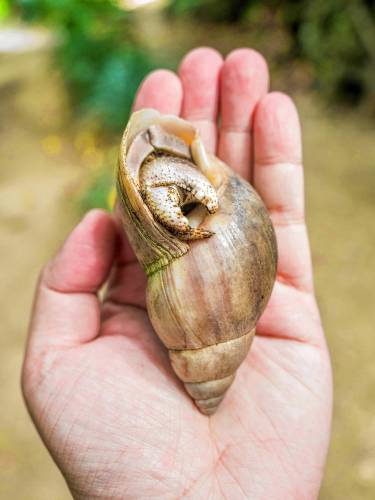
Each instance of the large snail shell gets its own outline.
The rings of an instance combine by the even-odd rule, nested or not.
[[[161,115],[155,110],[148,109],[133,113],[122,140],[118,173],[118,194],[124,228],[137,257],[148,275],[147,294],[148,313],[154,329],[168,350],[172,366],[202,413],[210,415],[215,411],[234,379],[235,372],[248,353],[255,331],[256,322],[264,309],[271,293],[275,277],[277,256],[275,234],[269,217],[261,200],[250,184],[237,175],[216,157],[207,154],[196,129],[186,121],[172,116]],[[197,204],[186,215],[192,228],[198,228],[203,239],[193,239],[165,227],[145,203],[139,175],[149,158],[155,158],[155,153],[167,161],[169,157],[184,158],[191,162],[216,190],[218,205],[216,213],[210,214],[202,204]],[[153,130],[162,131],[161,140],[153,137]],[[178,160],[171,166],[179,169]]]

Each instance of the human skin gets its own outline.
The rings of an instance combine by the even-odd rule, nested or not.
[[[173,373],[165,350],[152,330],[145,308],[145,278],[114,216],[98,210],[90,211],[73,231],[57,254],[43,269],[37,286],[22,376],[22,387],[27,406],[42,439],[65,478],[73,497],[89,499],[195,499],[309,500],[317,498],[323,474],[330,433],[332,394],[330,361],[314,293],[309,244],[304,218],[303,176],[299,119],[291,99],[284,94],[268,91],[268,72],[266,63],[260,54],[250,49],[237,49],[224,60],[214,49],[198,48],[187,54],[181,64],[178,76],[164,69],[151,73],[142,84],[135,99],[134,109],[153,107],[164,113],[178,114],[198,126],[207,147],[253,184],[267,206],[276,231],[279,255],[277,277],[270,301],[257,326],[257,332],[250,353],[238,371],[236,379],[216,414],[208,418],[198,411]],[[97,293],[106,282],[108,287],[103,300]]]

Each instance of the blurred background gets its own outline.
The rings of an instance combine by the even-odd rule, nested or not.
[[[0,341],[0,499],[61,500],[71,498],[61,476],[42,445],[25,410],[19,390],[19,377],[33,288],[40,268],[87,208],[111,206],[112,179],[121,132],[127,120],[137,86],[148,71],[156,67],[175,69],[184,52],[199,45],[211,45],[224,54],[239,46],[250,46],[262,52],[270,64],[272,88],[289,92],[297,103],[302,119],[306,172],[307,215],[312,247],[318,298],[333,360],[335,387],[333,434],[321,500],[375,499],[375,363],[374,318],[375,234],[374,225],[375,187],[375,0],[220,0],[117,0],[18,0],[0,0],[0,215],[1,289],[0,310],[3,326]]]

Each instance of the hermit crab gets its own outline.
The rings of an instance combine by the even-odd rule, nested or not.
[[[152,109],[144,109],[132,115],[123,136],[117,174],[118,202],[123,226],[135,254],[147,275],[147,308],[149,317],[155,331],[167,349],[172,368],[201,412],[207,415],[214,413],[234,379],[236,371],[247,355],[254,335],[257,321],[264,309],[271,294],[276,272],[277,252],[274,230],[262,201],[251,185],[216,157],[207,153],[196,128],[188,122],[174,116],[164,115]]]

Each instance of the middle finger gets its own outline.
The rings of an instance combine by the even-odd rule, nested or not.
[[[198,129],[205,145],[208,150],[213,153],[216,151],[217,137],[217,120],[219,96],[219,76],[223,61],[221,56],[215,49],[202,47],[193,50],[187,54],[180,65],[179,74],[183,88],[183,94],[182,117],[195,125]]]

